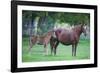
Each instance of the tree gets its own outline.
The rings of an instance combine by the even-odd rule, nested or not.
[[[33,35],[39,33],[37,34],[42,34],[54,28],[54,26],[59,24],[63,26],[62,23],[68,23],[70,25],[76,25],[80,23],[88,24],[89,26],[90,22],[90,14],[86,13],[78,13],[64,12],[54,12],[40,11],[28,11],[24,10],[22,13],[23,16],[22,17],[23,31],[29,29],[30,33],[29,33],[31,37],[32,33]]]

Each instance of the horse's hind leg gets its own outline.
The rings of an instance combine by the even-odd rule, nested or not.
[[[50,42],[51,54],[52,56],[53,48],[53,42],[51,40]]]
[[[44,55],[48,55],[48,51],[47,44],[44,44]]]
[[[59,43],[59,41],[57,41],[56,43],[55,41],[54,51],[54,55],[56,55],[57,47]]]

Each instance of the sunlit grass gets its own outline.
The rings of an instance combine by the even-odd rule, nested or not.
[[[77,48],[77,56],[75,57],[72,56],[72,46],[70,45],[71,46],[67,46],[60,44],[59,45],[57,48],[57,55],[56,56],[52,55],[51,56],[50,47],[48,44],[48,49],[49,51],[47,56],[45,56],[43,50],[44,52],[44,48],[43,45],[34,45],[30,54],[28,51],[29,49],[28,50],[29,46],[28,42],[29,44],[28,38],[23,38],[22,43],[23,41],[22,46],[22,61],[25,62],[29,62],[44,61],[54,61],[69,60],[74,60],[89,59],[90,57],[90,41],[88,40],[80,40]]]

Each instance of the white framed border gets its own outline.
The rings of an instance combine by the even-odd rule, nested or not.
[[[81,9],[77,8],[66,8],[52,7],[38,6],[30,6],[18,5],[17,9],[18,13],[17,11],[18,15],[17,13],[17,21],[18,19],[17,23],[18,22],[17,26],[18,24],[17,30],[18,34],[17,32],[18,36],[17,37],[18,41],[18,44],[17,42],[18,46],[17,51],[18,49],[17,56],[17,60],[18,68],[34,67],[40,67],[47,66],[51,66],[66,65],[71,65],[86,64],[94,64],[94,10],[92,9],[83,9],[79,8]],[[90,59],[82,60],[67,61],[57,61],[43,62],[29,62],[31,63],[27,62],[26,63],[24,62],[23,64],[22,59],[22,10],[27,10],[42,11],[46,11],[61,12],[71,12],[75,13],[73,12],[77,13],[75,12],[80,13],[90,13]]]

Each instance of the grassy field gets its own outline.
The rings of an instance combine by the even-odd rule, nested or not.
[[[28,42],[29,44],[28,38],[23,38],[22,43],[23,41],[22,46],[22,62],[29,62],[44,61],[54,61],[69,60],[76,60],[85,59],[89,59],[90,57],[90,41],[88,40],[80,40],[77,48],[77,56],[75,57],[72,56],[72,46],[67,46],[60,44],[59,45],[57,49],[57,55],[56,56],[50,55],[51,54],[50,51],[50,47],[48,44],[49,54],[49,55],[45,56],[43,52],[44,50],[44,49],[43,45],[35,45],[33,46],[31,54],[28,53],[28,49],[29,47]]]

